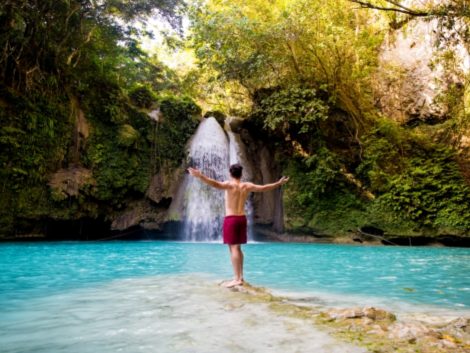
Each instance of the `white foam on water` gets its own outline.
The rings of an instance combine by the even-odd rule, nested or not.
[[[338,341],[314,326],[310,320],[281,316],[270,310],[267,303],[251,302],[243,295],[218,286],[216,282],[206,276],[198,275],[164,276],[119,280],[91,288],[73,290],[29,301],[27,305],[7,309],[0,319],[0,339],[3,353],[24,352],[79,352],[83,353],[132,352],[156,352],[160,353],[175,352],[278,352],[359,353],[367,350]]]

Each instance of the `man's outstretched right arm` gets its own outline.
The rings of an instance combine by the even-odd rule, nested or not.
[[[228,189],[229,187],[227,183],[225,182],[220,182],[214,179],[210,178],[206,176],[200,171],[197,169],[189,167],[188,170],[189,174],[194,177],[198,178],[203,182],[213,187],[220,189]]]
[[[248,191],[251,192],[265,192],[270,191],[278,187],[287,183],[289,179],[290,178],[284,176],[276,182],[268,184],[263,185],[259,185],[251,183],[248,183]]]

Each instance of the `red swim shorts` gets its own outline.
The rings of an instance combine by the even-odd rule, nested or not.
[[[223,238],[224,244],[247,244],[247,220],[245,215],[238,216],[236,215],[232,215],[224,217],[223,230]]]

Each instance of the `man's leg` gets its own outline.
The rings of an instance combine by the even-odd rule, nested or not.
[[[241,248],[241,245],[239,245],[238,248],[240,255],[239,269],[240,279],[242,283],[244,280],[243,272],[244,262],[244,255]]]
[[[234,279],[224,285],[227,287],[231,287],[243,284],[243,255],[240,244],[229,244],[229,248],[230,252],[232,265],[234,273]]]

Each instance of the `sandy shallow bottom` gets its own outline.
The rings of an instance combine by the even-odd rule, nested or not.
[[[308,320],[280,315],[269,308],[268,303],[250,301],[244,296],[221,287],[214,280],[203,275],[188,276],[178,275],[119,280],[85,289],[75,289],[45,297],[32,299],[25,303],[3,308],[0,320],[0,340],[3,353],[24,352],[69,352],[103,352],[267,352],[359,353],[367,350],[337,340]]]

